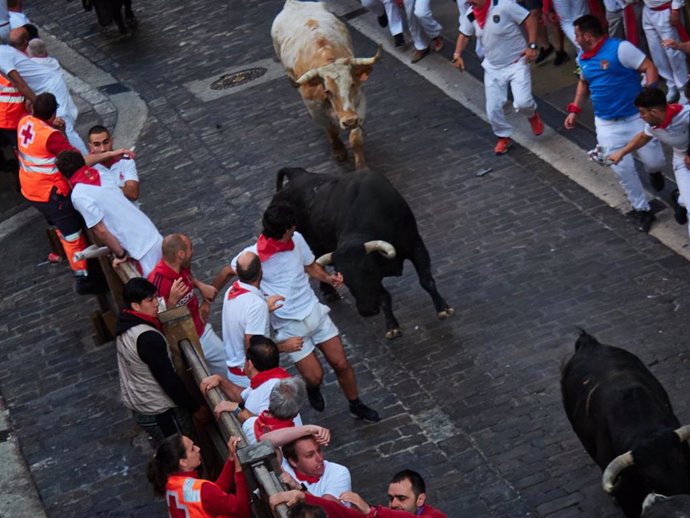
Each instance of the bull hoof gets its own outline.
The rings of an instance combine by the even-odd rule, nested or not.
[[[451,307],[449,307],[438,313],[438,317],[441,321],[442,320],[446,319],[454,315],[454,309]]]
[[[393,329],[389,329],[386,333],[386,339],[387,339],[391,340],[396,338],[402,336],[402,330],[399,328],[395,328]]]

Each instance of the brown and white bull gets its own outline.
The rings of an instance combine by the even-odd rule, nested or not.
[[[309,114],[315,122],[324,128],[331,143],[333,155],[337,160],[344,161],[347,157],[347,150],[340,138],[340,130],[350,130],[349,142],[354,154],[356,167],[360,169],[365,168],[362,128],[365,116],[366,104],[361,85],[368,77],[380,54],[380,49],[372,58],[354,58],[351,37],[345,25],[339,20],[320,2],[302,2],[295,0],[286,0],[283,10],[278,14],[272,25],[271,34],[276,55],[283,65],[292,84],[298,87]]]

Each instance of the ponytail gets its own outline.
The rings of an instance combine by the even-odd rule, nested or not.
[[[182,439],[182,435],[178,433],[167,438],[160,444],[156,452],[149,462],[147,473],[147,477],[152,485],[155,494],[161,496],[165,496],[168,476],[172,473],[179,471],[179,460],[185,458],[186,452]]]

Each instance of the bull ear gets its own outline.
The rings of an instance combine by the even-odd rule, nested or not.
[[[372,71],[373,65],[357,65],[351,67],[351,72],[353,79],[354,79],[360,82],[364,82],[368,79],[369,75]]]

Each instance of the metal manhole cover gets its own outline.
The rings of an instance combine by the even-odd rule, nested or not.
[[[245,84],[261,77],[266,74],[267,69],[262,67],[255,67],[228,74],[223,75],[218,79],[212,82],[210,86],[211,90],[221,90],[233,88]]]

